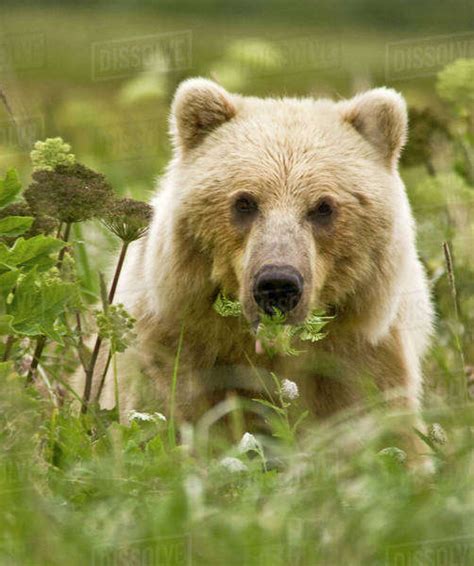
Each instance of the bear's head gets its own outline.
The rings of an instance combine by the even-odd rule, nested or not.
[[[359,328],[365,329],[368,339],[374,342],[386,331],[396,312],[397,281],[406,276],[402,258],[413,241],[411,216],[396,165],[408,130],[404,99],[391,89],[379,88],[339,102],[310,99],[262,99],[231,94],[215,83],[204,79],[190,79],[180,85],[174,99],[171,117],[171,129],[175,152],[170,168],[177,206],[176,219],[180,234],[208,263],[208,279],[214,288],[240,300],[246,317],[252,325],[257,324],[261,312],[272,313],[275,307],[285,314],[289,324],[301,323],[314,308],[335,307],[358,321]]]

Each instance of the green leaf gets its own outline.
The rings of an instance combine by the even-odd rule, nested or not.
[[[281,408],[266,400],[262,399],[253,398],[252,401],[253,401],[273,410],[274,411],[283,416],[285,415],[285,411]]]
[[[8,314],[13,316],[12,327],[15,333],[27,336],[35,336],[43,334],[56,341],[61,342],[61,336],[57,328],[58,319],[62,315],[69,304],[74,300],[76,293],[75,284],[65,282],[47,273],[42,275],[38,274],[36,269],[32,269],[17,285],[12,303],[8,308]]]
[[[13,237],[19,236],[28,230],[31,226],[34,220],[33,217],[10,216],[0,220],[0,236]]]
[[[18,278],[19,274],[19,270],[12,270],[0,275],[0,295],[5,298],[9,294],[13,288]]]
[[[10,169],[6,174],[5,178],[0,180],[0,208],[4,207],[9,204],[13,202],[21,191],[21,184],[19,180],[18,174],[15,169]]]
[[[6,266],[9,268],[17,268],[22,267],[31,268],[35,267],[40,271],[44,271],[50,268],[55,262],[55,258],[51,257],[53,253],[57,252],[65,245],[63,241],[50,236],[39,235],[28,239],[20,238],[16,241],[12,248],[8,248],[5,244],[0,243],[0,270]]]
[[[13,317],[10,315],[2,314],[4,315],[0,315],[0,335],[4,336],[5,335],[9,335],[12,331],[11,322],[12,324]]]
[[[237,317],[241,315],[242,311],[240,303],[237,301],[232,300],[227,297],[220,291],[214,303],[213,307],[216,312],[220,315],[224,317]]]

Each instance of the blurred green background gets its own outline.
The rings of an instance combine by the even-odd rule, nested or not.
[[[108,174],[118,190],[142,196],[153,187],[153,177],[161,172],[170,154],[166,128],[169,101],[176,86],[183,78],[196,75],[213,76],[228,88],[254,95],[304,95],[346,97],[367,87],[386,84],[401,90],[412,105],[436,104],[433,87],[436,72],[441,67],[422,60],[421,68],[398,72],[387,54],[393,43],[446,34],[469,32],[474,12],[471,2],[459,0],[445,3],[426,0],[414,3],[403,0],[386,3],[373,0],[341,2],[321,1],[314,2],[254,1],[190,1],[46,2],[4,1],[0,26],[0,82],[16,116],[26,122],[22,149],[8,125],[8,118],[1,104],[0,168],[17,165],[26,179],[29,171],[28,143],[32,138],[59,135],[71,143],[82,160]],[[120,72],[101,74],[97,54],[108,40],[129,50]],[[137,61],[131,61],[129,38],[136,38],[135,46],[144,48]],[[188,34],[181,46],[173,43],[173,37],[182,37],[182,31]],[[445,64],[457,58],[446,52],[440,55]],[[156,49],[155,55],[145,53],[148,45]],[[181,61],[175,61],[176,52],[183,49]],[[167,62],[167,50],[172,52]]]

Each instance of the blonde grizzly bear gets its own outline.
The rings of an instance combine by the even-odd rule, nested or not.
[[[263,99],[230,94],[212,81],[199,78],[185,81],[178,89],[172,106],[171,127],[174,154],[153,201],[155,215],[147,237],[132,246],[117,299],[137,318],[137,345],[117,359],[121,411],[149,408],[167,413],[170,400],[170,385],[181,333],[182,337],[176,392],[176,412],[182,419],[197,420],[205,410],[234,391],[255,398],[262,384],[258,376],[272,371],[299,384],[301,396],[316,417],[324,417],[363,400],[364,383],[369,377],[380,392],[396,392],[394,403],[411,411],[418,406],[422,382],[420,365],[432,329],[432,311],[426,277],[416,252],[414,223],[397,164],[407,133],[407,114],[404,99],[391,89],[379,88],[342,101],[282,98]],[[253,331],[261,312],[271,313],[275,305],[286,314],[286,324],[302,323],[315,307],[335,314],[326,338],[316,343],[303,342],[300,356],[270,358],[256,352]],[[220,291],[240,301],[245,319],[221,317],[212,307]],[[101,401],[105,407],[114,405],[114,385],[112,375],[107,378]]]

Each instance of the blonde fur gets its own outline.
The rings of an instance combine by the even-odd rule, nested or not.
[[[144,408],[139,394],[141,378],[147,387],[147,401],[166,413],[169,387],[180,331],[185,328],[180,366],[177,405],[181,418],[195,420],[202,411],[201,399],[211,404],[233,389],[254,395],[258,385],[252,366],[297,380],[314,415],[324,417],[361,399],[362,380],[370,377],[380,391],[399,389],[404,407],[417,408],[422,383],[421,361],[429,342],[433,317],[426,277],[416,253],[414,221],[396,165],[406,137],[407,122],[404,98],[390,89],[376,89],[342,102],[308,99],[261,99],[230,94],[211,81],[196,78],[182,83],[175,96],[170,124],[175,153],[152,201],[156,212],[147,238],[132,245],[116,298],[137,318],[137,345],[118,358],[121,410]],[[248,321],[257,315],[250,288],[256,271],[267,262],[291,264],[303,274],[306,283],[302,300],[290,317],[290,322],[301,322],[312,308],[334,306],[338,313],[326,339],[314,345],[305,344],[301,356],[269,360],[255,353],[254,339],[243,321],[219,317],[211,306],[219,289],[241,300]],[[251,227],[243,229],[231,221],[231,200],[240,190],[253,194],[260,204],[259,217]],[[325,231],[311,227],[306,212],[320,197],[329,195],[337,205],[335,225]],[[113,378],[109,375],[101,401],[104,406],[113,406]]]

